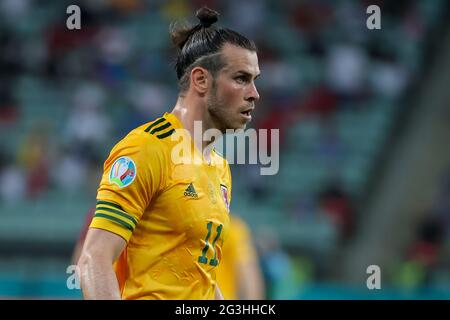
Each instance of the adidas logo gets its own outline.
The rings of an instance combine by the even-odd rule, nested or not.
[[[186,189],[184,193],[184,195],[190,197],[194,198],[198,198],[198,194],[196,192],[194,187],[192,183],[190,183],[188,187]]]

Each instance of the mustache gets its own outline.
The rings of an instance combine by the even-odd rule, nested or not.
[[[255,108],[255,104],[254,103],[251,103],[247,104],[247,105],[243,107],[242,111],[253,110]]]

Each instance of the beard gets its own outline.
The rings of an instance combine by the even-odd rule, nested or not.
[[[217,89],[214,80],[211,90],[207,97],[206,104],[207,110],[209,117],[214,125],[214,127],[221,131],[224,135],[227,129],[234,129],[232,130],[241,129],[245,129],[245,123],[244,123],[238,119],[230,112],[229,108],[225,102],[217,96]]]

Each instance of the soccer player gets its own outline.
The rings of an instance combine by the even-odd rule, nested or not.
[[[133,130],[113,148],[104,165],[104,173],[98,190],[96,211],[89,229],[78,263],[83,294],[86,299],[223,299],[222,295],[216,283],[216,269],[222,257],[222,245],[229,227],[229,206],[231,198],[231,176],[228,163],[212,149],[212,142],[194,138],[194,121],[201,121],[203,130],[217,129],[224,133],[226,129],[243,129],[251,119],[251,113],[259,96],[253,80],[260,74],[255,44],[237,32],[224,28],[217,28],[213,25],[218,19],[218,13],[207,8],[201,8],[196,15],[200,22],[192,27],[171,27],[171,38],[180,50],[176,62],[176,71],[180,88],[178,100],[172,112]],[[192,144],[194,163],[174,161],[172,152],[178,143],[171,135],[180,135]]]

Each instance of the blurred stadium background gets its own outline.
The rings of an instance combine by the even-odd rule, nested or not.
[[[176,77],[171,64],[175,53],[168,36],[169,22],[191,16],[204,3],[222,13],[220,24],[240,31],[258,43],[262,75],[257,84],[262,98],[257,107],[252,128],[280,128],[280,170],[276,176],[260,176],[258,165],[233,166],[233,198],[231,210],[247,221],[257,247],[270,299],[383,299],[450,298],[450,53],[449,2],[444,0],[398,1],[340,1],[248,0],[244,1],[126,0],[52,1],[48,0],[0,0],[0,297],[78,299],[81,291],[66,288],[66,269],[86,213],[93,206],[103,162],[112,146],[129,130],[158,116],[173,106],[177,97]],[[382,30],[366,29],[366,7],[375,3],[381,7]],[[71,3],[81,6],[81,30],[68,31],[66,9]],[[377,264],[381,269],[381,290],[368,290],[366,267]]]

